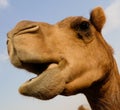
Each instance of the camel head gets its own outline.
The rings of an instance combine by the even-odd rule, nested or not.
[[[112,53],[110,47],[106,43],[102,36],[101,31],[105,22],[105,16],[103,11],[99,6],[91,11],[90,15],[90,19],[87,19],[81,16],[71,17],[66,18],[63,20],[54,24],[54,25],[42,22],[22,21],[17,24],[13,30],[8,33],[8,42],[7,40],[8,53],[10,57],[11,63],[15,66],[19,68],[27,70],[32,73],[36,74],[36,77],[29,80],[20,86],[19,91],[22,95],[30,96],[45,100],[50,99],[58,95],[63,95],[67,96],[76,94],[82,92],[104,78],[111,67],[111,63],[110,58]]]

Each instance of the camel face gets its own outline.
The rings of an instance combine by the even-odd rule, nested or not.
[[[108,50],[110,50],[109,46],[105,46],[105,42],[101,34],[101,30],[105,22],[105,17],[102,9],[98,7],[93,10],[90,15],[90,20],[80,16],[76,17],[69,17],[53,25],[46,23],[41,22],[23,21],[17,24],[15,28],[8,33],[8,52],[10,57],[11,63],[15,66],[19,68],[25,69],[31,72],[36,74],[38,77],[31,79],[23,84],[19,89],[20,93],[24,95],[31,96],[41,99],[50,99],[60,94],[63,95],[72,95],[81,92],[86,88],[90,87],[94,83],[103,78],[109,70],[110,66],[110,58]]]

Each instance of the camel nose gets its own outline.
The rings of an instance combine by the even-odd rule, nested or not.
[[[14,29],[7,33],[9,34],[7,34],[8,38],[14,37],[13,36],[22,34],[26,33],[30,33],[35,32],[39,30],[39,26],[36,22],[28,21],[24,20],[26,21],[22,21],[17,24]]]

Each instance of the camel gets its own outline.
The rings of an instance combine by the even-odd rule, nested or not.
[[[92,109],[93,110],[120,110],[120,78],[116,62],[113,55],[113,50],[111,46],[105,41],[102,35],[102,29],[106,21],[106,18],[103,9],[100,7],[96,7],[91,11],[89,19],[85,18],[82,16],[74,16],[68,17],[54,24],[50,24],[43,22],[28,21],[26,20],[19,22],[8,34],[7,46],[8,48],[8,53],[10,57],[10,60],[13,65],[18,68],[24,69],[32,73],[36,74],[36,77],[29,80],[20,86],[19,91],[22,95],[34,97],[43,100],[48,100],[53,98],[58,95],[68,96],[73,95],[80,93],[83,93],[86,97]]]

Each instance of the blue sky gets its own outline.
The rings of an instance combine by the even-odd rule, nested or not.
[[[32,98],[25,97],[20,95],[17,90],[18,88],[21,84],[22,83],[28,79],[33,76],[33,75],[23,70],[18,69],[12,66],[9,61],[7,53],[6,44],[6,33],[13,28],[16,24],[18,22],[22,20],[42,21],[47,22],[53,24],[59,21],[68,16],[83,16],[89,18],[89,14],[92,9],[97,6],[101,6],[104,8],[107,18],[107,22],[103,30],[103,35],[104,37],[114,49],[114,55],[117,60],[118,66],[120,68],[120,36],[120,16],[119,12],[120,8],[120,1],[118,0],[48,0],[16,0],[0,0],[0,110],[57,110],[73,110],[77,109],[79,105],[83,104],[87,105],[87,102],[84,96],[79,94],[79,95],[68,97],[58,96],[55,98],[51,100],[47,101],[43,101]]]

